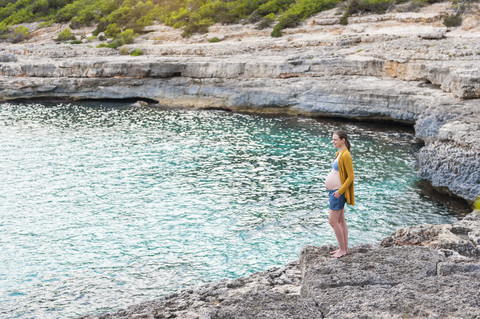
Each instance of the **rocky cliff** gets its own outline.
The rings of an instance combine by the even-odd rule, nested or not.
[[[278,40],[268,36],[269,30],[261,31],[248,26],[213,26],[209,34],[182,40],[178,31],[161,26],[153,26],[130,47],[142,48],[144,55],[140,57],[120,56],[115,50],[94,48],[95,42],[77,45],[55,44],[52,39],[61,29],[60,25],[34,31],[29,43],[2,46],[0,54],[0,100],[47,97],[82,99],[139,98],[155,100],[164,105],[181,105],[202,108],[218,108],[231,110],[392,121],[414,125],[417,137],[426,143],[418,155],[419,176],[439,189],[472,201],[480,194],[480,37],[479,12],[476,8],[465,18],[462,28],[448,29],[441,24],[442,15],[449,10],[448,3],[440,3],[413,13],[397,13],[352,17],[348,26],[340,26],[335,10],[324,12],[308,20],[300,27],[284,31],[287,35]],[[208,39],[215,36],[223,40],[217,43],[208,43]],[[88,35],[91,29],[81,29],[77,35]]]
[[[130,307],[112,314],[81,317],[85,319],[158,318],[266,318],[279,319],[308,318],[480,318],[480,212],[473,212],[454,225],[423,225],[401,229],[383,241],[381,245],[361,245],[353,248],[348,256],[338,259],[331,258],[329,252],[334,248],[326,246],[322,247],[307,246],[301,251],[299,260],[280,268],[274,268],[246,277],[206,285],[197,290],[188,290],[157,300]]]

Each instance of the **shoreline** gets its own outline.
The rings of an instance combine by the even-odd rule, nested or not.
[[[152,26],[128,48],[142,48],[144,56],[134,58],[119,55],[115,50],[93,48],[88,42],[79,45],[55,44],[52,40],[63,26],[57,25],[40,31],[41,37],[22,44],[4,46],[0,52],[0,101],[48,97],[76,99],[148,99],[167,106],[183,105],[189,107],[270,114],[277,112],[297,116],[344,118],[351,120],[393,121],[413,126],[415,137],[425,143],[417,154],[418,176],[436,188],[464,199],[471,204],[480,194],[480,28],[477,21],[480,11],[476,7],[460,28],[445,28],[441,22],[442,14],[448,11],[449,3],[437,3],[413,13],[390,13],[386,15],[363,15],[351,17],[347,26],[338,26],[335,10],[326,11],[308,19],[295,29],[285,29],[283,38],[274,39],[264,35],[271,30],[254,31],[251,26],[213,26],[208,35],[199,35],[186,40],[179,39],[179,31],[163,26]],[[480,289],[480,217],[475,211],[455,224],[414,226],[400,229],[377,245],[359,245],[352,248],[352,254],[338,260],[328,258],[329,247],[305,246],[297,261],[243,278],[223,281],[109,314],[101,315],[97,318],[293,318],[420,317],[480,317],[477,294]],[[219,35],[226,39],[214,44],[208,43],[208,38]],[[92,30],[87,28],[76,31],[78,36],[88,35]]]
[[[264,116],[306,117],[318,121],[330,121],[342,123],[347,123],[358,124],[361,126],[374,127],[375,130],[379,125],[379,129],[386,128],[391,129],[392,125],[397,128],[408,132],[415,136],[414,125],[388,120],[382,121],[367,119],[355,119],[340,117],[330,117],[303,115],[291,114],[279,112],[258,112],[254,109],[245,112],[221,108],[202,109],[186,107],[180,107],[181,109],[204,110],[216,110],[249,114]],[[433,186],[430,181],[421,179],[418,183],[422,193],[433,201],[438,202],[454,210],[456,215],[460,217],[464,217],[471,212],[471,207],[472,203],[464,198],[452,194],[448,189]],[[123,102],[129,102],[129,105],[136,105],[138,101],[153,102],[152,100],[148,101],[135,99],[85,100],[59,99],[53,98],[43,98],[41,99],[15,99],[2,102],[0,103],[53,103],[96,102],[101,103],[101,101],[118,103]],[[179,107],[167,106],[163,106],[155,103],[138,107],[157,107],[167,109],[175,109]],[[422,140],[420,143],[425,144]]]

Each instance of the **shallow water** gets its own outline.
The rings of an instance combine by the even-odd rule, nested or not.
[[[110,311],[186,288],[221,279],[237,277],[295,260],[303,246],[336,243],[328,222],[327,194],[322,184],[336,149],[331,145],[331,133],[340,126],[338,122],[320,122],[309,118],[270,117],[214,111],[131,107],[116,103],[98,103],[66,104],[0,104],[0,246],[3,254],[0,263],[0,318],[60,318]],[[418,187],[414,164],[414,153],[418,148],[411,133],[396,129],[378,129],[343,123],[342,127],[350,132],[356,176],[356,206],[345,208],[351,243],[377,242],[399,227],[424,223],[448,223],[457,220],[449,209],[422,196]]]

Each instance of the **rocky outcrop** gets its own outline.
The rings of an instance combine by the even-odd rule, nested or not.
[[[458,260],[468,260],[472,257],[476,258],[480,258],[480,213],[472,213],[463,218],[460,222],[454,224],[436,225],[423,225],[413,226],[397,230],[393,234],[382,241],[382,245],[386,247],[412,245],[417,246],[423,246],[438,250],[445,256],[453,256]]]
[[[414,13],[395,13],[350,17],[348,26],[339,26],[335,10],[324,12],[308,20],[298,28],[284,30],[285,37],[279,39],[268,37],[270,30],[257,30],[251,26],[213,26],[209,34],[196,36],[182,42],[179,31],[163,26],[150,26],[147,33],[128,48],[142,48],[144,57],[119,56],[116,50],[95,47],[87,43],[77,45],[55,44],[46,40],[47,31],[42,32],[41,41],[4,46],[0,55],[0,101],[21,98],[53,97],[78,99],[139,98],[155,100],[164,105],[180,105],[201,108],[217,108],[241,111],[391,121],[414,125],[417,137],[425,142],[425,147],[420,150],[417,163],[420,177],[446,193],[473,201],[480,193],[480,44],[477,40],[480,32],[474,21],[479,12],[474,6],[461,29],[448,29],[441,24],[442,15],[449,10],[448,3],[439,3]],[[208,43],[208,38],[215,36],[224,40],[218,43]],[[61,28],[54,24],[51,31],[55,35]]]
[[[327,246],[320,247],[310,246],[303,247],[298,260],[280,268],[274,268],[248,276],[207,285],[195,290],[188,290],[157,300],[130,307],[112,314],[81,317],[85,319],[160,318],[344,318],[478,318],[480,314],[478,294],[480,287],[480,214],[474,211],[461,221],[452,225],[425,225],[401,229],[383,241],[381,245],[362,245],[352,248],[350,254],[338,260],[331,258],[329,252],[334,248]]]

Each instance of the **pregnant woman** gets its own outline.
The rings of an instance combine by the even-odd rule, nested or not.
[[[333,144],[338,150],[332,163],[332,169],[326,178],[325,185],[329,193],[329,207],[330,211],[329,218],[329,222],[334,231],[339,245],[339,249],[331,252],[333,258],[339,258],[348,254],[348,233],[344,210],[345,203],[354,206],[354,187],[353,182],[354,178],[353,163],[350,152],[350,143],[345,131],[339,130],[334,133],[332,139]]]

